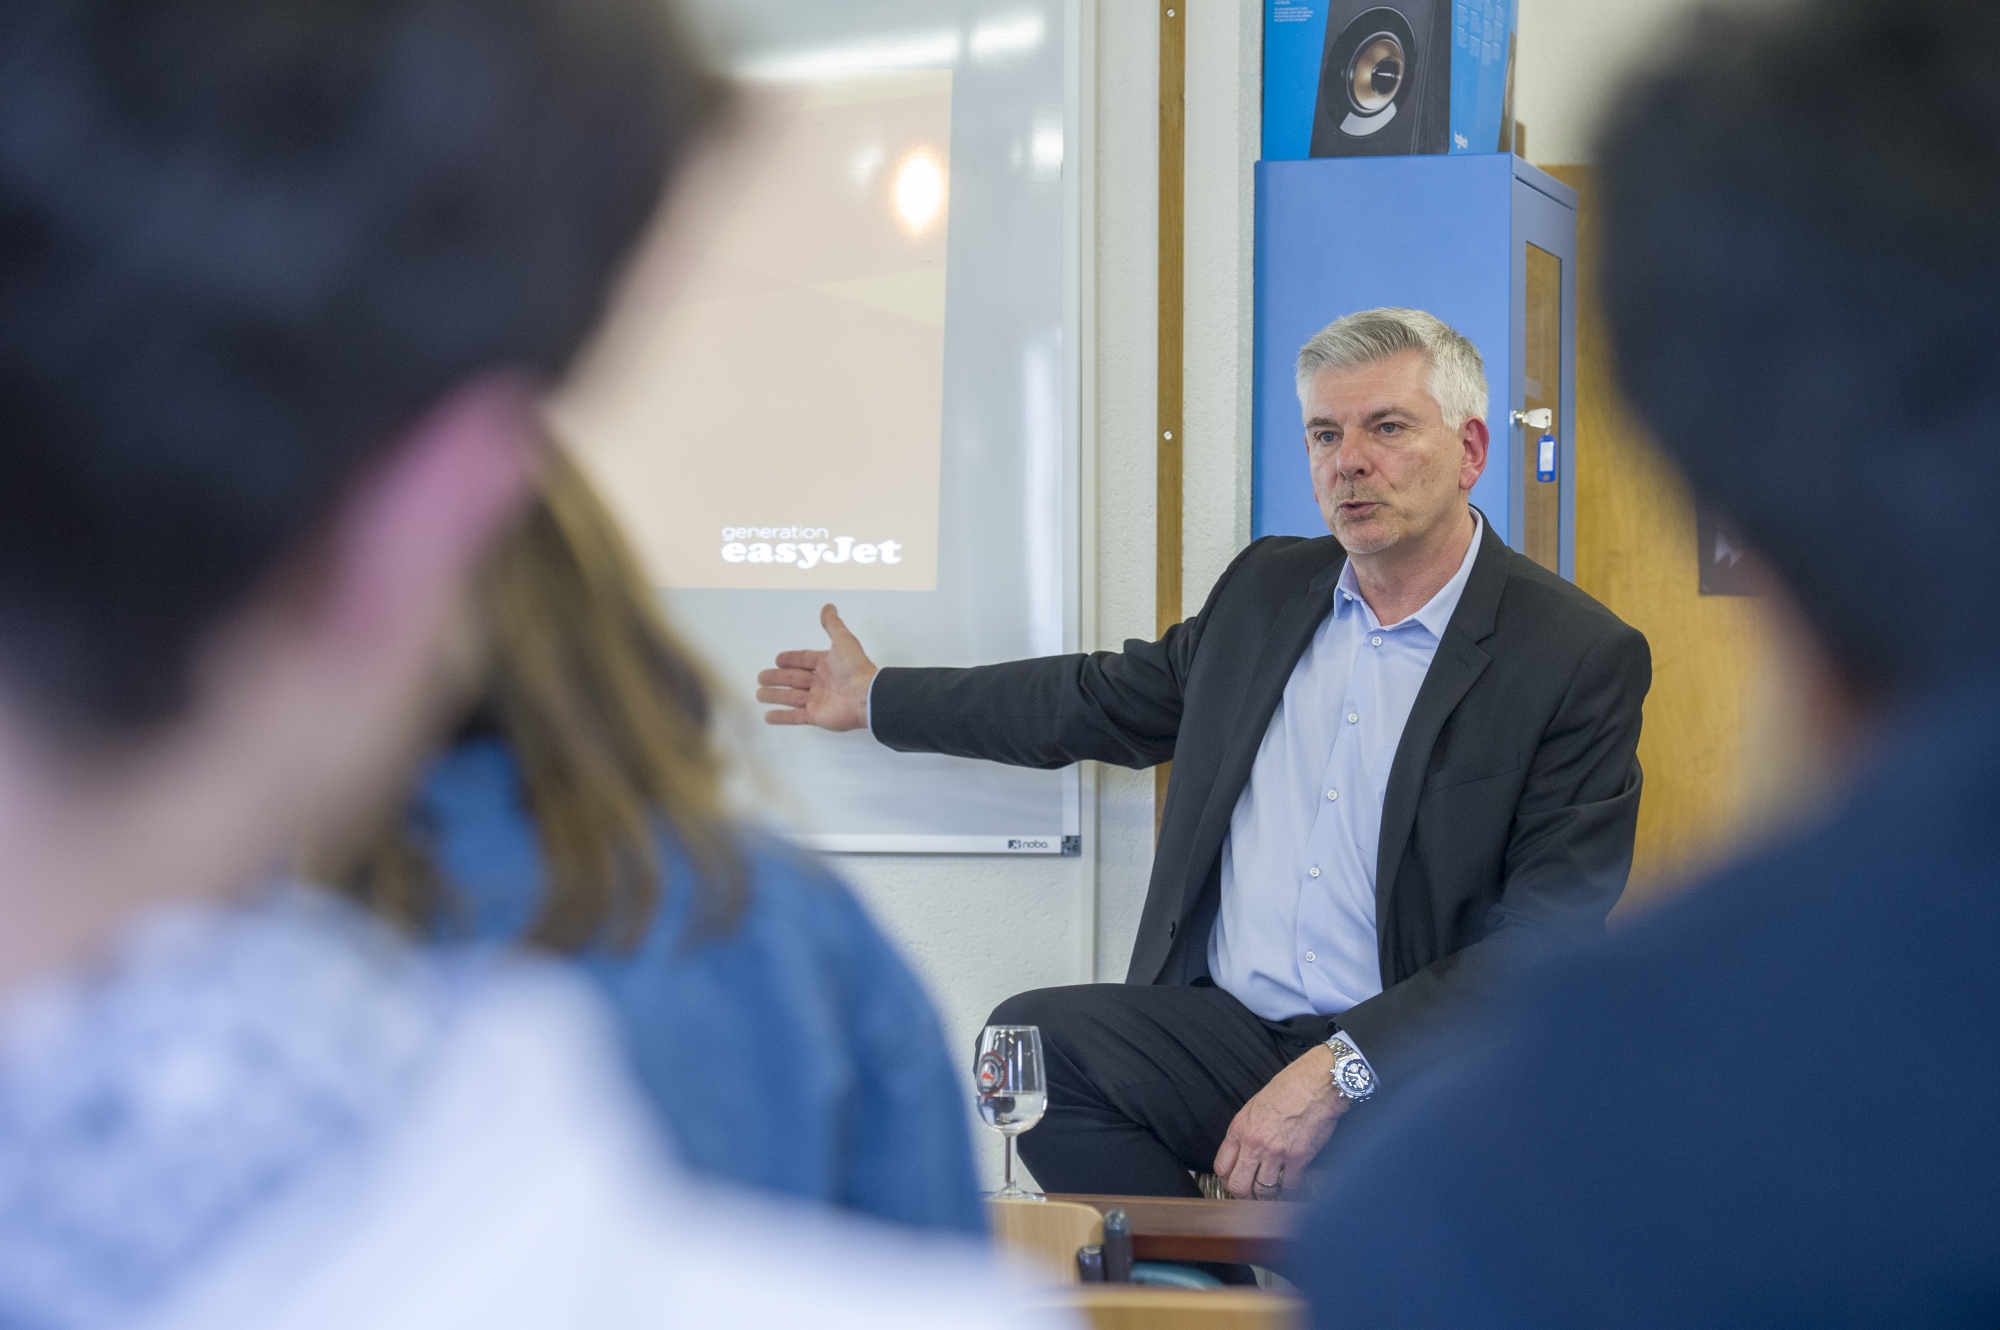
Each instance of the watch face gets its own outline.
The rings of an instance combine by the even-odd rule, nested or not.
[[[1366,1062],[1357,1056],[1340,1061],[1336,1068],[1334,1077],[1341,1089],[1353,1098],[1367,1097],[1375,1087],[1372,1071]]]

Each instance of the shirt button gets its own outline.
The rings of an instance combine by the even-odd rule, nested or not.
[[[1321,876],[1321,870],[1316,865],[1309,869],[1309,877],[1316,879]]]
[[[1358,723],[1358,713],[1354,713],[1350,712],[1347,716],[1348,723]]]
[[[1304,958],[1308,963],[1312,963],[1316,961],[1316,953],[1312,951],[1307,951]]]
[[[1329,790],[1327,793],[1327,797],[1329,801],[1334,801],[1338,799],[1339,795],[1337,790]]]
[[[1382,644],[1383,639],[1379,635],[1371,637],[1371,644],[1378,647]]]

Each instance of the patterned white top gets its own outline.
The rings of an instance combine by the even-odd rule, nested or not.
[[[52,983],[14,1003],[0,1023],[0,1326],[54,1330],[125,1327],[395,1330],[399,1327],[880,1326],[1041,1324],[968,1243],[885,1230],[697,1187],[663,1158],[588,990],[556,967],[479,951],[423,959],[340,901],[305,888],[281,887],[242,909],[178,910],[143,922],[102,970]]]

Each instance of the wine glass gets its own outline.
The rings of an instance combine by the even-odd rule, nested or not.
[[[1014,1178],[1014,1136],[1035,1126],[1045,1112],[1047,1096],[1040,1033],[1037,1026],[991,1025],[982,1030],[974,1072],[979,1112],[985,1123],[1001,1133],[1005,1141],[1005,1186],[993,1195],[994,1199],[1041,1200],[1042,1196],[1019,1187]]]

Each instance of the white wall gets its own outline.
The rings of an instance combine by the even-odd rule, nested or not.
[[[1252,167],[1260,154],[1262,16],[1257,4],[1197,0],[1188,13],[1185,190],[1186,219],[1184,393],[1185,414],[1183,611],[1197,613],[1214,581],[1250,537],[1251,326],[1254,199]]]
[[[1647,57],[1701,5],[1701,0],[1520,0],[1520,55],[1516,73],[1516,115],[1528,128],[1528,152],[1533,161],[1551,163],[1583,163],[1591,161],[1597,116],[1628,66]]]
[[[1088,128],[1078,163],[1086,185],[1086,233],[1091,246],[1085,297],[1085,646],[1115,648],[1126,638],[1153,636],[1158,11],[1151,0],[1086,0]],[[938,1002],[953,1051],[966,1061],[985,1015],[1005,996],[1031,987],[1122,978],[1150,866],[1153,810],[1151,773],[1106,769],[1086,773],[1085,854],[1069,859],[852,856],[836,862],[914,963]],[[1184,611],[1191,615],[1249,533],[1253,170],[1260,135],[1261,7],[1246,0],[1193,0],[1186,9],[1187,43]],[[1623,62],[1641,53],[1696,0],[1523,0],[1516,102],[1536,161],[1588,161],[1592,117]],[[977,1136],[990,1186],[998,1179],[999,1141],[983,1130]]]

